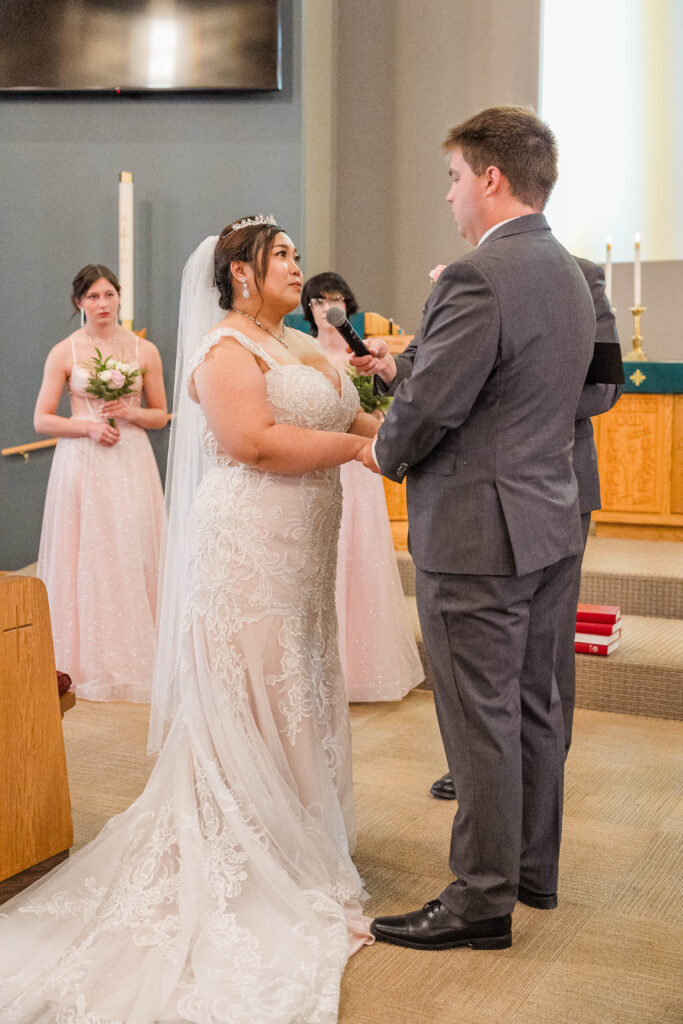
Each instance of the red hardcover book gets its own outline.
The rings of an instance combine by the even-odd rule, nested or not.
[[[613,624],[621,617],[620,606],[597,605],[587,604],[578,604],[576,617],[577,621],[588,621]]]
[[[615,623],[604,623],[591,620],[577,620],[576,625],[576,633],[584,633],[597,634],[608,637],[620,631],[622,626],[622,621],[620,617]]]
[[[594,644],[582,642],[575,642],[575,653],[607,656],[619,647],[620,639],[616,639],[608,644]]]
[[[592,645],[609,646],[615,640],[619,640],[621,633],[620,629],[613,634],[606,636],[595,633],[591,633],[575,632],[575,643],[580,643]]]

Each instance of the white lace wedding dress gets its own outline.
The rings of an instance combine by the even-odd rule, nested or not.
[[[44,879],[1,908],[6,915],[0,922],[0,1019],[5,1024],[144,1024],[189,1021],[205,1024],[284,1024],[289,1021],[327,1024],[336,1020],[341,975],[350,952],[367,940],[367,921],[361,915],[362,884],[349,856],[353,833],[349,721],[336,643],[335,568],[341,493],[337,468],[296,477],[266,473],[229,461],[204,423],[202,443],[210,465],[195,497],[192,515],[189,599],[185,605],[180,672],[180,707],[145,791],[126,812],[112,819],[94,841]],[[265,361],[268,398],[277,421],[329,430],[346,431],[357,411],[356,391],[341,373],[341,393],[315,368],[280,364],[238,331],[219,330],[208,335],[195,357],[194,367],[224,334],[230,334]]]

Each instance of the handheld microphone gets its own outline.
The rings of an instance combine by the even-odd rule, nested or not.
[[[337,306],[332,306],[326,312],[326,318],[329,324],[334,327],[341,335],[356,356],[362,357],[371,355],[371,353],[353,327],[342,308]]]

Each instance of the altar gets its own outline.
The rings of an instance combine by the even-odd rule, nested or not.
[[[624,365],[625,379],[624,393],[611,411],[593,419],[603,507],[591,515],[598,535],[654,539],[683,540],[683,362],[667,363],[644,361],[626,361]]]

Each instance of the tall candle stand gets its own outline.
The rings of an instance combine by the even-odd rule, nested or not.
[[[632,339],[632,351],[623,357],[624,361],[649,361],[649,358],[643,350],[643,339],[640,332],[640,319],[642,314],[646,311],[646,307],[639,305],[635,305],[629,309],[634,318],[634,335]]]

